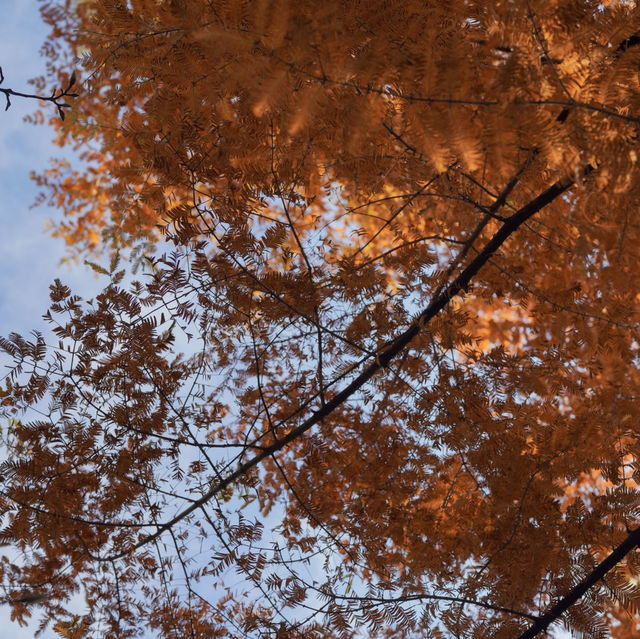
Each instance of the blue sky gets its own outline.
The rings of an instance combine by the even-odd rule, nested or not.
[[[48,236],[44,231],[46,219],[60,215],[57,211],[41,207],[29,210],[37,194],[36,186],[29,177],[30,170],[42,170],[47,166],[49,158],[59,154],[60,149],[52,144],[52,131],[46,127],[33,125],[23,122],[24,116],[33,112],[37,105],[35,101],[14,98],[10,109],[4,113],[4,95],[0,112],[0,200],[2,224],[0,283],[0,334],[5,335],[11,331],[23,333],[42,326],[41,316],[47,307],[49,283],[57,276],[79,293],[87,293],[98,288],[93,273],[82,265],[73,268],[60,264],[65,249],[63,243]],[[26,81],[44,71],[44,61],[38,54],[48,30],[40,19],[37,0],[0,0],[0,61],[5,77],[4,86],[19,90],[31,90]]]

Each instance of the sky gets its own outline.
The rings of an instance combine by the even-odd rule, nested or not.
[[[3,105],[0,111],[0,208],[2,219],[0,286],[0,335],[6,335],[12,331],[23,333],[42,327],[41,315],[47,308],[49,284],[58,276],[81,295],[96,289],[95,274],[82,265],[71,267],[59,264],[65,255],[64,243],[47,235],[44,230],[47,219],[59,216],[59,212],[45,207],[30,209],[37,195],[35,183],[29,178],[31,170],[39,171],[47,167],[49,158],[60,154],[60,149],[52,144],[52,131],[48,128],[23,122],[24,116],[35,111],[37,101],[13,98],[9,111],[4,112],[4,96],[0,96]],[[0,62],[6,79],[1,86],[29,92],[33,89],[27,84],[28,80],[44,71],[44,60],[40,58],[39,51],[48,31],[40,19],[37,0],[0,0]]]
[[[11,331],[26,335],[32,330],[46,330],[42,315],[48,307],[49,286],[57,276],[80,296],[90,297],[100,288],[94,273],[82,265],[69,266],[60,263],[66,252],[63,242],[52,238],[44,232],[46,220],[59,215],[57,211],[43,207],[30,209],[38,193],[35,184],[29,177],[32,170],[39,171],[47,167],[49,158],[59,155],[60,150],[52,142],[52,130],[23,122],[24,116],[35,111],[36,101],[14,98],[9,111],[4,111],[4,96],[0,95],[0,219],[2,223],[0,239],[0,335],[7,336]],[[26,81],[44,72],[44,61],[38,53],[48,32],[40,17],[37,0],[0,0],[0,62],[5,78],[1,86],[27,92],[32,90]],[[9,621],[9,607],[0,605],[0,639],[34,638],[35,627],[22,628]],[[50,629],[40,636],[44,639],[53,639],[57,635]]]
[[[65,256],[65,248],[62,241],[51,238],[45,231],[46,219],[59,217],[60,213],[46,207],[30,208],[37,195],[36,186],[29,176],[32,170],[41,171],[47,167],[49,158],[61,152],[52,142],[52,131],[46,127],[24,123],[23,118],[37,107],[36,101],[14,98],[10,109],[4,112],[4,97],[0,96],[0,213],[2,232],[0,240],[0,336],[15,332],[26,335],[32,330],[47,330],[42,315],[48,307],[48,289],[54,278],[59,278],[76,293],[84,297],[91,297],[101,288],[92,270],[80,264],[70,265],[60,263]],[[44,61],[38,53],[48,32],[40,18],[37,0],[0,0],[0,62],[5,78],[1,87],[30,92],[29,79],[44,72]],[[9,621],[9,608],[0,604],[0,639],[24,639],[34,637],[35,627],[21,628]],[[52,639],[56,636],[50,628],[41,635],[44,639]],[[559,639],[571,636],[558,632],[555,636]]]

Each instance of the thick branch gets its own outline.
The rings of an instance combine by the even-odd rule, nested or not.
[[[630,552],[640,546],[640,528],[631,532],[623,542],[585,578],[579,583],[564,597],[553,606],[523,633],[518,639],[532,639],[547,629],[550,625],[561,617],[567,609],[575,603],[590,589],[594,586]]]

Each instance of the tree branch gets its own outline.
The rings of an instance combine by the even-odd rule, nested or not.
[[[70,109],[71,105],[65,102],[59,101],[65,98],[76,98],[80,94],[71,92],[72,87],[76,84],[76,73],[73,70],[67,88],[56,93],[55,88],[50,97],[36,94],[32,94],[15,91],[9,88],[0,88],[0,92],[4,94],[6,99],[5,112],[9,109],[11,105],[10,97],[13,96],[46,101],[50,102],[56,106],[59,115],[62,120],[66,119],[64,109]],[[0,85],[4,80],[4,75],[0,66]]]
[[[607,557],[586,577],[581,581],[564,597],[553,606],[524,632],[518,639],[532,639],[547,629],[549,625],[558,620],[567,609],[575,603],[591,588],[595,585],[629,553],[640,546],[640,528],[631,532],[621,544],[615,548],[611,554]]]

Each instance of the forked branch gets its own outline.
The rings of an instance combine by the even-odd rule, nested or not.
[[[40,100],[47,102],[51,102],[57,108],[59,116],[63,121],[65,118],[65,109],[70,109],[72,105],[64,101],[65,98],[77,98],[79,94],[71,91],[76,82],[76,74],[73,70],[67,87],[58,91],[54,90],[50,96],[26,93],[13,90],[13,89],[0,87],[0,91],[5,95],[6,101],[5,112],[11,107],[11,96],[15,96],[24,98]],[[0,66],[0,85],[4,80],[4,74]]]

